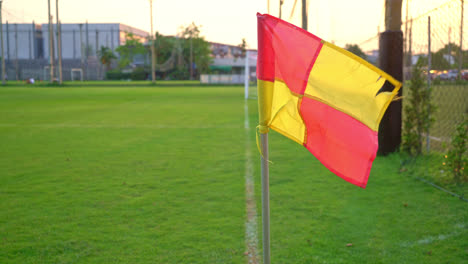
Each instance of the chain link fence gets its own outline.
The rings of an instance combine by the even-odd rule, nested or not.
[[[421,63],[428,78],[428,86],[432,91],[431,98],[436,107],[432,115],[434,122],[427,137],[425,148],[428,151],[437,151],[442,152],[446,150],[457,125],[464,121],[468,113],[468,81],[463,79],[463,75],[468,69],[468,28],[463,21],[468,13],[465,1],[457,0],[434,1],[424,10],[417,7],[423,6],[428,1],[416,0],[408,1],[408,13],[407,20],[403,26],[405,39],[404,51],[404,71],[405,81],[410,80],[412,67],[417,63]],[[408,95],[408,89],[404,89],[404,94]]]
[[[463,198],[463,194],[468,195],[467,186],[455,183],[452,171],[446,165],[446,155],[451,147],[451,143],[456,131],[456,127],[468,119],[468,7],[465,0],[408,0],[403,2],[402,9],[402,27],[404,42],[404,65],[403,108],[408,103],[404,98],[409,96],[409,85],[413,68],[419,61],[425,75],[427,88],[431,90],[431,99],[436,108],[431,111],[431,117],[434,121],[427,135],[423,135],[424,139],[423,147],[424,155],[418,158],[402,157],[400,171],[419,179],[438,186]],[[378,66],[379,59],[378,51],[379,33],[358,44],[367,55],[368,60]],[[383,16],[379,28],[382,32],[384,28]],[[466,151],[463,155],[466,160]],[[403,120],[405,115],[403,110]]]
[[[457,168],[450,166],[450,160],[455,158],[448,153],[453,149],[452,142],[456,132],[456,127],[464,122],[468,116],[468,81],[463,78],[468,75],[468,29],[466,25],[468,10],[465,1],[457,0],[430,1],[412,0],[407,3],[406,9],[408,14],[403,27],[405,39],[404,46],[404,73],[406,85],[411,79],[411,71],[416,63],[420,63],[427,78],[426,85],[431,91],[431,100],[435,107],[430,114],[434,122],[424,140],[425,155],[416,159],[406,159],[407,165],[402,168],[408,169],[408,174],[462,199],[468,201],[464,198],[468,193],[467,186],[454,175],[464,166]],[[408,96],[409,89],[404,89],[404,96]],[[461,158],[466,160],[466,150]],[[420,6],[427,6],[421,10]],[[461,172],[466,175],[466,171]]]

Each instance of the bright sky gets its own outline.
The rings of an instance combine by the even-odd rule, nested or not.
[[[153,20],[154,30],[166,35],[175,35],[180,27],[188,25],[193,21],[198,25],[202,25],[201,32],[205,40],[236,45],[241,43],[243,37],[247,40],[249,48],[256,48],[257,40],[256,12],[267,13],[267,0],[153,0]],[[379,23],[383,29],[383,12],[384,0],[358,0],[354,1],[340,0],[309,0],[309,31],[326,40],[335,42],[338,46],[343,46],[347,43],[354,43],[358,44],[376,35]],[[59,16],[63,23],[87,22],[91,23],[122,23],[150,32],[150,19],[149,0],[59,0],[60,11]],[[46,23],[48,9],[47,0],[3,0],[3,22],[7,20],[11,23],[29,23],[33,20],[37,23]],[[284,0],[282,18],[300,26],[301,0],[298,0],[293,17],[289,20],[294,0]],[[278,16],[279,0],[270,0],[270,14]],[[55,0],[51,0],[52,12],[55,18]]]

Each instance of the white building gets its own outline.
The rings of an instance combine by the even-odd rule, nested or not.
[[[87,56],[96,56],[96,53],[102,46],[110,48],[113,50],[119,46],[125,44],[125,40],[127,33],[132,33],[136,38],[141,40],[141,42],[145,42],[149,34],[148,32],[119,23],[107,23],[93,24],[89,23],[75,24],[61,24],[62,56],[63,59],[81,59]],[[42,24],[41,28],[43,40],[43,44],[44,58],[49,59],[49,29],[48,24]],[[54,48],[55,57],[57,57],[57,38],[55,33],[54,35]],[[56,33],[57,28],[55,23],[52,30]]]
[[[40,30],[40,26],[33,24],[12,24],[7,22],[3,24],[3,39],[4,55],[6,60],[27,59],[35,59],[39,57],[39,53],[41,41],[37,34]]]

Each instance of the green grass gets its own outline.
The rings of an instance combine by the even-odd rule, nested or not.
[[[244,128],[243,87],[203,87],[196,83],[159,83],[155,87],[146,82],[105,83],[67,83],[64,88],[49,88],[42,84],[0,88],[0,263],[248,263],[245,254],[245,192],[246,140],[250,141],[250,150],[254,156],[254,169],[258,212],[261,208],[259,163],[255,141],[256,101],[248,100],[250,128],[247,134]],[[270,159],[275,163],[270,166],[271,232],[272,263],[461,263],[468,258],[468,204],[411,178],[399,173],[400,159],[398,155],[376,158],[367,188],[363,190],[340,179],[329,172],[304,148],[272,131],[270,138]]]
[[[271,201],[272,263],[310,263],[462,263],[468,256],[467,222],[468,212],[468,204],[404,174],[399,174],[400,157],[396,155],[385,157],[378,157],[374,163],[367,187],[363,190],[345,182],[311,160],[306,150],[298,149],[290,142],[275,134],[270,137],[271,153],[270,159],[276,163],[270,167]]]
[[[129,87],[116,89],[103,88],[65,89],[50,88],[18,89],[0,89],[1,120],[0,130],[0,263],[241,263],[244,258],[244,224],[245,212],[243,171],[238,169],[244,166],[244,145],[231,143],[244,141],[243,116],[238,114],[244,106],[238,89],[199,89],[195,91],[191,88],[169,89],[146,89]]]

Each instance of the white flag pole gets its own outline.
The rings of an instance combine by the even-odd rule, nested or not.
[[[245,59],[244,84],[244,95],[245,99],[248,99],[249,83],[250,72],[249,63],[249,51],[247,50],[246,52]]]
[[[263,264],[270,264],[270,222],[269,199],[269,166],[268,162],[269,158],[268,147],[268,133],[260,133],[261,147],[261,151],[262,155],[261,160],[261,172],[262,194],[262,212],[263,234]]]

